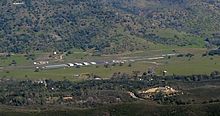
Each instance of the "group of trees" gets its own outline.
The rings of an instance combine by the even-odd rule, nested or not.
[[[185,32],[196,35],[193,31],[196,30],[200,33],[205,32],[206,29],[209,29],[209,32],[216,31],[220,28],[214,28],[219,27],[218,23],[219,19],[218,14],[215,13],[216,9],[210,13],[209,9],[203,8],[206,6],[199,7],[195,6],[191,7],[190,3],[182,4],[182,1],[174,2],[169,0],[163,1],[158,1],[157,3],[159,7],[153,8],[145,8],[140,6],[133,1],[121,0],[123,1],[109,0],[110,1],[102,0],[97,1],[95,0],[85,0],[81,1],[77,0],[73,0],[69,1],[65,0],[53,1],[49,0],[35,1],[24,0],[25,5],[14,5],[12,0],[1,0],[0,4],[2,7],[0,17],[0,52],[12,52],[19,53],[29,52],[35,50],[52,51],[57,50],[62,51],[66,51],[74,47],[81,48],[85,50],[90,49],[106,53],[113,53],[122,52],[126,50],[146,49],[148,45],[134,40],[135,35],[157,43],[170,44],[177,44],[182,46],[186,45],[195,44],[191,41],[181,39],[177,36],[175,36],[175,41],[161,37],[158,34],[154,35],[151,30],[158,28],[171,28],[171,29]],[[195,16],[197,9],[204,10],[204,14],[208,13],[210,15],[205,15],[205,19],[211,19],[214,21],[209,21],[203,20],[203,14],[200,14],[199,17]],[[209,4],[216,5],[217,3],[206,3]],[[209,25],[215,29],[208,28]],[[201,2],[196,3],[199,6]],[[206,25],[199,25],[201,24],[208,24]],[[175,7],[169,7],[173,5]]]
[[[216,55],[220,55],[220,49],[215,49],[217,50],[211,50],[207,53],[212,56]]]
[[[202,75],[180,76],[175,75],[171,76],[162,76],[146,75],[145,72],[142,76],[138,75],[131,75],[123,73],[117,72],[119,73],[114,73],[111,79],[100,80],[92,79],[87,80],[82,82],[73,82],[66,80],[62,81],[44,80],[34,81],[28,80],[22,81],[6,79],[2,78],[0,81],[1,86],[0,91],[0,104],[16,106],[42,105],[53,104],[70,104],[75,106],[84,107],[98,106],[103,104],[109,104],[113,103],[134,101],[135,99],[129,96],[128,91],[133,92],[138,95],[138,91],[147,88],[158,86],[164,86],[168,85],[172,86],[171,83],[175,83],[173,86],[176,87],[177,85],[180,90],[182,85],[184,87],[186,86],[178,83],[184,82],[186,84],[193,83],[192,87],[196,86],[201,82],[211,82],[213,81],[218,82],[220,78],[220,74],[217,70],[210,75]],[[181,104],[183,103],[178,101],[182,99],[176,99],[179,97],[167,97],[157,94],[153,100],[157,101],[158,103],[169,104]],[[191,104],[190,102],[185,104]],[[64,99],[67,97],[69,99]]]
[[[150,40],[155,42],[164,44],[169,45],[175,45],[182,46],[193,45],[193,41],[190,41],[186,39],[180,38],[178,36],[174,36],[174,38],[167,38],[161,37],[155,34],[150,33],[150,34],[145,35],[145,38],[149,38]]]

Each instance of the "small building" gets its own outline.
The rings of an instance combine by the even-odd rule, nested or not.
[[[74,67],[74,65],[75,64],[71,63],[66,64],[70,67]]]
[[[118,64],[122,61],[119,60],[114,60],[111,62]]]
[[[36,61],[32,63],[35,65],[42,65],[49,64],[49,61]]]
[[[163,72],[163,76],[166,76],[167,72],[165,69]]]
[[[118,64],[124,64],[126,62],[122,61]]]
[[[73,77],[80,77],[80,75],[78,74],[74,74]]]
[[[13,5],[24,5],[26,3],[22,2],[14,2]]]
[[[63,100],[68,101],[69,100],[73,100],[73,97],[69,96],[65,96],[64,98],[63,96]]]
[[[82,64],[86,66],[91,65],[87,62],[83,62]]]
[[[75,66],[83,66],[83,64],[81,63],[74,63]]]
[[[98,64],[95,62],[90,62],[90,64],[94,65]]]
[[[98,78],[94,78],[94,80],[101,80],[103,79],[96,77]]]

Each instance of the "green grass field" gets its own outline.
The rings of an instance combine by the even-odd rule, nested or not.
[[[203,57],[202,54],[206,53],[206,49],[202,49],[196,48],[198,49],[193,48],[193,49],[182,49],[176,50],[180,53],[184,54],[191,53],[195,55],[191,58],[185,57],[172,57],[169,59],[167,58],[160,61],[163,65],[157,68],[157,73],[160,74],[165,70],[168,71],[168,75],[176,74],[177,75],[183,75],[202,74],[209,74],[214,71],[220,71],[220,65],[219,60],[220,62],[220,56],[207,56]]]
[[[131,57],[141,57],[145,56],[150,57],[159,56],[163,54],[172,53],[180,53],[184,54],[191,53],[195,55],[192,58],[172,56],[170,59],[166,57],[165,59],[156,60],[150,61],[140,61],[132,62],[132,67],[128,67],[129,63],[127,63],[122,66],[116,65],[105,69],[103,65],[95,66],[90,66],[78,68],[65,68],[57,69],[43,70],[39,72],[34,72],[35,68],[23,69],[18,66],[30,66],[34,67],[32,61],[26,60],[24,56],[20,55],[14,55],[9,58],[5,59],[1,59],[1,66],[5,67],[6,66],[11,63],[12,60],[16,60],[18,67],[12,65],[11,68],[5,69],[0,69],[0,77],[8,78],[25,79],[31,79],[35,80],[40,79],[49,79],[60,80],[67,79],[75,81],[86,79],[84,78],[74,77],[74,75],[87,74],[92,74],[100,76],[103,78],[107,78],[111,76],[114,72],[122,72],[130,74],[134,71],[146,72],[148,68],[153,67],[156,69],[156,74],[161,75],[164,70],[168,71],[168,75],[174,75],[172,74],[180,75],[203,74],[209,74],[216,70],[220,71],[220,56],[210,56],[202,57],[202,54],[208,50],[201,48],[167,48],[165,49],[158,49],[145,51],[133,52],[115,55],[105,56],[92,56],[87,53],[80,51],[64,57],[64,62],[62,61],[61,63],[72,61],[72,62],[77,61],[105,60],[120,59]],[[156,65],[148,62],[156,62],[160,65]],[[81,59],[82,54],[87,55]]]
[[[220,71],[220,57],[206,57],[196,56],[190,59],[188,58],[173,58],[162,61],[164,64],[157,69],[157,71],[160,75],[162,71],[167,70],[169,75],[175,74],[178,75],[184,75],[201,74],[209,74],[214,71]]]
[[[92,74],[100,76],[103,78],[107,78],[111,76],[114,72],[119,72],[131,74],[133,70],[134,71],[139,71],[143,72],[147,70],[152,64],[151,64],[144,62],[135,62],[137,63],[132,63],[132,67],[128,67],[128,64],[124,64],[123,66],[116,65],[118,66],[111,66],[108,68],[104,68],[104,66],[102,65],[97,66],[99,67],[93,66],[84,67],[78,68],[65,68],[57,69],[43,70],[39,72],[34,72],[34,69],[21,69],[6,71],[0,71],[1,78],[2,77],[10,78],[23,79],[34,79],[32,80],[41,79],[48,79],[61,80],[65,79],[72,80],[82,80],[83,78],[74,77],[74,75],[87,74]]]
[[[9,66],[12,62],[14,59],[16,61],[16,65],[30,65],[32,62],[29,60],[25,60],[27,59],[23,56],[25,55],[17,54],[16,55],[12,55],[9,57],[0,56],[0,66],[6,67],[4,66]]]
[[[187,45],[189,48],[189,46],[194,48],[195,47],[204,47],[205,45],[204,39],[202,37],[194,35],[188,33],[175,30],[167,28],[168,29],[158,29],[152,30],[154,34],[155,34],[163,38],[166,38],[168,40],[180,42],[178,41],[184,41],[188,43],[191,43],[191,45]]]

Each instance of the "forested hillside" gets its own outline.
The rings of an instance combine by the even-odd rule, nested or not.
[[[63,51],[67,51],[72,48],[80,48],[87,51],[88,49],[105,53],[115,53],[127,50],[134,51],[132,50],[148,49],[150,45],[158,43],[168,45],[189,46],[187,45],[204,46],[204,38],[215,38],[214,36],[220,32],[220,0],[39,0],[0,0],[0,52],[11,52],[20,53],[29,52],[37,50],[46,51],[52,51],[56,50]]]

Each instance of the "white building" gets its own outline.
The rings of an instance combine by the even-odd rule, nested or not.
[[[74,65],[79,66],[83,66],[83,64],[81,63],[74,63]]]
[[[94,65],[98,64],[95,62],[90,62],[90,64]]]
[[[69,67],[73,67],[75,65],[73,63],[69,63],[67,64]]]
[[[13,5],[22,5],[26,3],[23,2],[14,2]]]
[[[83,65],[87,66],[90,65],[88,62],[83,62]]]

